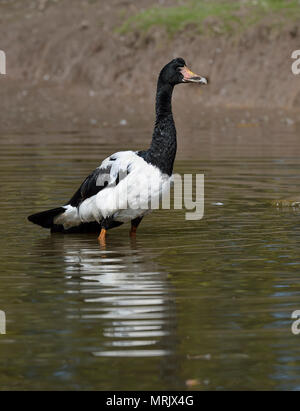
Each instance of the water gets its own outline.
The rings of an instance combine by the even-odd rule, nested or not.
[[[96,133],[19,134],[1,136],[1,163],[0,309],[6,312],[8,334],[0,336],[0,389],[98,389],[102,390],[183,389],[212,390],[239,389],[300,389],[300,337],[291,333],[291,313],[300,308],[300,235],[299,212],[295,209],[278,210],[267,203],[271,199],[298,195],[300,179],[300,146],[295,128],[281,126],[271,133],[266,128],[246,129],[228,128],[222,132],[186,130],[187,138],[180,140],[175,172],[183,173],[205,173],[205,217],[199,221],[185,221],[185,210],[157,211],[142,221],[136,240],[129,239],[127,225],[110,231],[106,248],[100,248],[94,235],[54,235],[26,221],[27,214],[62,204],[71,196],[83,178],[109,154],[122,149],[146,147],[149,137],[147,131],[122,128],[107,129]]]

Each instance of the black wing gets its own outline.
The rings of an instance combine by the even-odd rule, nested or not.
[[[93,196],[103,189],[108,185],[109,181],[109,177],[111,168],[111,163],[107,167],[103,168],[98,168],[93,171],[83,182],[79,188],[72,197],[67,204],[69,204],[74,207],[78,207],[84,200]]]
[[[66,205],[70,205],[74,207],[79,207],[84,200],[93,196],[110,184],[114,184],[117,185],[122,178],[126,177],[129,173],[129,165],[127,165],[126,170],[118,169],[118,164],[114,162],[118,159],[117,153],[113,155],[107,159],[103,161],[102,165],[93,171],[84,181]],[[114,163],[117,166],[117,174],[116,171],[116,166],[113,173],[111,175],[111,170]]]

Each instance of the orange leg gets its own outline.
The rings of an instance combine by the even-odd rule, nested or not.
[[[132,225],[131,227],[130,234],[131,237],[135,237],[136,235],[137,227]]]
[[[107,230],[103,228],[102,227],[100,234],[98,238],[98,242],[99,241],[101,245],[105,245],[106,235]]]

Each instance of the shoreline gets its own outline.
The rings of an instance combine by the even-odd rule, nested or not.
[[[73,0],[49,1],[33,0],[31,9],[18,0],[0,6],[0,46],[7,54],[7,75],[0,75],[0,131],[47,128],[54,124],[64,129],[92,127],[111,122],[111,118],[130,119],[133,113],[146,122],[152,117],[157,77],[160,69],[166,62],[177,56],[182,56],[193,71],[210,78],[210,85],[205,89],[186,87],[184,91],[176,91],[174,107],[198,106],[208,110],[213,108],[238,110],[242,109],[266,112],[280,110],[286,112],[296,122],[300,106],[300,75],[294,75],[291,71],[293,50],[299,49],[300,32],[293,22],[287,21],[278,32],[270,30],[270,18],[236,36],[209,36],[195,32],[193,26],[177,32],[171,39],[161,27],[153,27],[144,33],[134,30],[125,34],[117,33],[116,28],[129,16],[153,5],[154,1],[141,0],[138,5],[124,0],[114,0],[102,7],[96,2]]]

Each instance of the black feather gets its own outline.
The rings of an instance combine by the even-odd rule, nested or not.
[[[111,165],[107,166],[109,167],[103,168],[98,168],[93,171],[84,181],[79,188],[72,197],[67,203],[74,207],[78,207],[85,199],[92,197],[108,185],[110,169],[111,169]]]
[[[57,207],[59,208],[56,208],[33,214],[28,217],[28,220],[33,223],[41,226],[45,228],[52,228],[53,226],[53,219],[58,215],[64,212],[65,212],[65,208],[61,207]]]
[[[101,223],[96,222],[82,223],[80,225],[68,228],[69,229],[64,229],[63,225],[53,225],[51,229],[52,234],[53,233],[58,232],[66,234],[83,233],[98,233],[98,235],[100,231],[103,226],[103,220],[99,222]],[[111,220],[112,221],[106,222],[105,221],[105,226],[106,230],[122,225],[124,223]]]
[[[66,205],[69,204],[75,207],[79,207],[84,200],[93,196],[106,187],[110,182],[110,178],[111,164],[104,168],[98,168],[93,171],[84,181],[79,188]],[[116,185],[125,177],[129,174],[129,170],[124,171],[120,171],[114,183]],[[111,162],[117,159],[113,157],[110,157]]]
[[[177,147],[176,130],[172,113],[171,100],[174,86],[172,85],[163,83],[159,77],[157,89],[156,102],[156,120],[152,138],[152,141],[149,149],[145,151],[139,151],[138,154],[141,157],[147,162],[159,168],[162,172],[171,176],[173,171],[173,166],[176,154]]]
[[[56,224],[51,227],[51,232],[53,233],[58,232],[66,234],[81,233],[99,233],[101,230],[101,225],[97,222],[91,222],[87,223],[82,223],[77,226],[71,227],[65,230],[63,225],[58,225]]]

